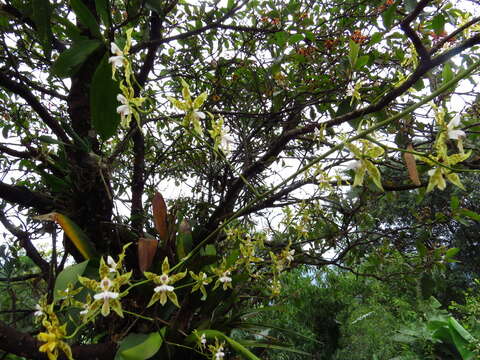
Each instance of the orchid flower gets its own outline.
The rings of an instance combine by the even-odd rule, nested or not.
[[[148,272],[144,272],[145,277],[149,280],[153,281],[157,285],[154,289],[154,294],[151,299],[147,307],[150,307],[158,301],[160,302],[162,306],[166,304],[168,298],[175,306],[180,307],[177,297],[174,291],[175,288],[170,285],[181,279],[186,276],[186,271],[182,273],[178,273],[174,275],[169,276],[170,268],[167,256],[165,258],[162,265],[162,274],[158,275]]]
[[[465,132],[462,130],[455,129],[460,125],[460,117],[457,115],[448,123],[447,128],[447,134],[448,138],[454,140],[458,140],[466,136]]]
[[[114,66],[115,68],[119,68],[124,66],[125,58],[124,58],[122,50],[113,42],[111,44],[111,51],[114,56],[109,57],[108,62]]]
[[[36,304],[35,307],[36,311],[34,312],[34,316],[39,317],[45,315],[45,313],[43,311],[42,307],[38,304]]]

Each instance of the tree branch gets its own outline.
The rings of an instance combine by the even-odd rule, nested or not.
[[[416,50],[420,57],[424,61],[430,61],[430,55],[415,31],[410,27],[410,23],[419,15],[428,4],[431,0],[422,0],[410,14],[404,18],[400,24],[401,28],[407,36],[412,42]]]
[[[9,4],[7,5],[1,4],[0,7],[1,10],[11,15],[19,20],[25,24],[29,25],[33,30],[37,31],[37,28],[35,24],[32,19],[31,19],[24,14],[22,13],[16,8]],[[63,52],[66,48],[65,44],[64,44],[54,37],[52,43],[55,49],[60,52]]]
[[[221,24],[216,27],[218,28],[243,32],[256,33],[265,33],[269,34],[274,33],[281,31],[283,31],[283,29],[279,28],[259,28],[255,27],[243,26],[229,25]]]
[[[149,45],[147,54],[140,70],[137,76],[136,76],[139,86],[142,87],[145,85],[148,75],[153,67],[155,58],[156,58],[156,53],[159,46],[158,44],[154,44],[150,46]],[[150,39],[161,40],[161,26],[160,19],[157,13],[153,13],[150,20]]]
[[[17,79],[27,85],[31,88],[40,92],[47,95],[63,100],[67,100],[67,96],[59,93],[57,91],[49,89],[44,88],[31,80],[28,78],[22,75],[17,71],[6,71],[5,74],[15,77]]]
[[[399,86],[394,88],[376,103],[340,116],[319,124],[317,123],[308,125],[304,127],[291,130],[288,135],[292,139],[304,134],[312,132],[317,128],[324,126],[328,128],[339,125],[348,121],[353,120],[378,111],[382,109],[413,86],[421,77],[437,66],[442,64],[454,56],[460,53],[466,49],[474,46],[480,44],[480,34],[476,34],[459,45],[441,54],[427,62],[422,61],[408,78],[408,79]]]
[[[29,274],[27,275],[15,277],[4,277],[0,278],[0,281],[3,282],[17,282],[24,281],[32,279],[41,277],[43,275],[41,274]]]
[[[296,107],[296,110],[290,114],[287,120],[285,121],[284,132],[274,140],[261,158],[245,169],[241,175],[235,179],[229,187],[224,199],[219,205],[212,215],[206,228],[214,228],[219,220],[220,222],[224,216],[232,211],[233,208],[239,194],[245,186],[244,179],[247,181],[263,171],[269,166],[284,149],[286,144],[292,139],[285,134],[288,134],[288,129],[294,128],[298,123],[303,107]]]
[[[10,91],[23,98],[41,118],[47,125],[61,140],[67,144],[69,144],[70,140],[63,129],[60,125],[49,113],[32,93],[31,93],[29,89],[22,84],[16,82],[7,77],[4,72],[0,72],[0,85],[9,91]]]
[[[457,29],[448,35],[444,37],[430,50],[430,54],[434,54],[435,53],[442,48],[445,43],[452,39],[458,34],[469,27],[480,21],[480,17],[475,17],[473,19]]]
[[[141,131],[137,131],[132,135],[134,156],[133,165],[132,182],[131,186],[132,196],[131,217],[132,221],[132,229],[142,236],[144,219],[142,197],[144,190],[145,178],[144,180],[145,160],[145,150],[144,137]],[[132,122],[132,126],[137,126],[136,122]]]
[[[275,202],[284,198],[294,191],[302,187],[303,186],[311,184],[316,185],[320,185],[321,181],[315,178],[311,178],[295,182],[279,191],[273,194],[256,205],[251,207],[246,211],[241,213],[241,216],[243,216],[260,211],[267,208],[274,207],[278,207],[278,204],[275,204]],[[420,185],[410,184],[390,184],[382,183],[382,187],[384,188],[385,192],[410,190],[419,188],[424,187],[428,184],[424,183]],[[346,180],[340,182],[338,181],[334,181],[330,182],[330,186],[334,187],[337,186],[349,186],[352,184]],[[299,202],[305,200],[301,199]],[[230,216],[233,214],[227,214]]]
[[[149,47],[153,45],[159,45],[173,41],[185,39],[190,37],[196,35],[200,34],[211,29],[218,28],[222,23],[224,21],[234,15],[236,11],[243,7],[250,0],[244,0],[242,3],[228,11],[228,12],[217,21],[194,30],[188,31],[184,33],[169,37],[165,38],[160,38],[153,40],[148,41],[132,46],[130,53],[135,53],[141,50]]]
[[[30,359],[48,360],[46,353],[43,353],[38,350],[42,343],[37,340],[32,336],[28,334],[20,332],[0,321],[0,349],[12,354]],[[117,346],[115,343],[102,343],[100,344],[78,345],[72,346],[72,355],[75,360],[110,360],[114,358]],[[58,358],[61,360],[65,360],[66,358],[63,354]]]
[[[28,159],[33,157],[37,155],[38,152],[34,151],[20,151],[13,149],[10,148],[4,145],[0,144],[0,152],[5,154],[19,158]]]
[[[40,268],[42,272],[44,277],[48,276],[50,270],[50,266],[48,262],[44,260],[30,240],[29,234],[15,226],[8,220],[4,212],[0,209],[0,221],[7,230],[15,236],[17,237],[20,243],[20,246],[24,248],[28,257]]]
[[[9,185],[0,181],[0,198],[1,198],[10,203],[16,204],[28,208],[32,207],[41,213],[45,213],[51,211],[57,207],[57,204],[49,197],[40,193],[32,191],[23,186]]]

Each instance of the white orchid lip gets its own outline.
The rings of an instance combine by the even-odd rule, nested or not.
[[[122,56],[111,56],[113,57],[109,57],[108,62],[117,68],[123,67],[124,63],[124,57]]]
[[[220,282],[223,283],[228,283],[232,281],[232,278],[227,275],[230,275],[230,271],[225,271],[219,279]]]
[[[36,303],[35,308],[37,311],[34,312],[34,316],[39,317],[39,316],[43,316],[44,314],[44,313],[41,306],[38,303],[37,305]]]
[[[117,113],[118,113],[124,116],[130,115],[131,114],[131,110],[129,106],[127,105],[121,105],[116,108]]]
[[[162,285],[155,287],[154,290],[156,293],[161,292],[172,292],[174,291],[174,287],[169,285],[163,284]]]
[[[128,99],[122,94],[118,94],[117,97],[117,101],[118,101],[123,105],[118,106],[116,110],[120,115],[124,116],[124,117],[129,115],[132,113],[130,108]]]
[[[449,139],[456,140],[457,140],[466,136],[465,132],[462,130],[457,130],[453,129],[448,131],[447,132]]]
[[[114,299],[118,298],[119,294],[119,293],[116,292],[104,291],[103,292],[95,294],[94,297],[95,300],[103,299],[104,300],[110,299]]]

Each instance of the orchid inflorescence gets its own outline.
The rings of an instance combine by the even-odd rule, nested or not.
[[[46,330],[39,333],[38,338],[42,343],[39,351],[46,352],[50,360],[55,360],[62,351],[67,358],[71,359],[71,350],[66,340],[72,338],[81,327],[95,320],[98,315],[105,317],[110,315],[112,311],[122,318],[125,313],[122,307],[122,299],[128,295],[130,289],[138,285],[150,282],[154,284],[152,297],[146,307],[150,307],[158,303],[162,306],[166,305],[169,299],[176,307],[181,307],[176,293],[177,289],[187,286],[191,286],[191,292],[200,291],[202,295],[202,301],[206,300],[208,293],[207,287],[216,279],[212,291],[221,288],[225,291],[233,288],[234,277],[233,272],[240,268],[247,269],[251,276],[255,276],[251,267],[255,263],[264,261],[254,253],[263,247],[263,237],[257,234],[252,237],[239,229],[230,228],[226,230],[229,241],[241,241],[241,250],[234,264],[224,258],[218,267],[210,267],[210,273],[202,271],[198,273],[191,271],[175,272],[170,266],[168,257],[164,258],[161,269],[161,274],[150,272],[144,272],[145,279],[135,283],[131,281],[132,272],[125,272],[123,264],[126,250],[130,244],[125,245],[117,260],[111,256],[100,258],[97,280],[81,276],[77,277],[81,287],[76,288],[70,283],[65,289],[58,292],[57,303],[47,304],[46,298],[42,298],[35,308],[34,315],[42,324]],[[272,288],[272,295],[278,294],[280,288],[278,277],[281,271],[287,267],[294,259],[294,250],[289,246],[277,255],[270,254],[272,261],[272,270],[275,279]],[[78,313],[81,323],[71,336],[67,336],[66,322],[62,325],[59,318],[55,312],[55,308],[59,311],[72,308],[78,309]],[[214,359],[221,359],[225,356],[223,344],[208,345]],[[176,288],[175,284],[187,276],[188,272],[193,282]],[[199,339],[201,344],[206,345],[206,339],[204,335]],[[85,296],[84,288],[90,290]],[[84,301],[78,301],[78,296]]]

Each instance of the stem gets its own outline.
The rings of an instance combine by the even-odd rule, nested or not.
[[[153,280],[146,279],[146,280],[141,281],[137,283],[135,283],[131,285],[125,290],[120,294],[120,297],[127,295],[130,290],[135,287],[149,282]]]
[[[122,309],[122,310],[124,313],[132,315],[145,320],[154,321],[154,319],[150,317],[144,316],[133,312],[127,311]]]
[[[175,290],[180,289],[194,285],[197,282],[192,282],[190,283],[184,284],[180,286],[176,287],[175,286]]]
[[[86,321],[76,328],[72,334],[63,338],[68,339],[74,338],[81,329],[87,325],[90,321]],[[97,309],[90,317],[90,319],[94,318],[100,313],[100,309]]]

